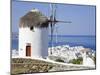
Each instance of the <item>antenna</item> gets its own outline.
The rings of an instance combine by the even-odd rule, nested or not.
[[[58,33],[58,27],[56,27],[56,45],[58,42],[58,37],[57,39]]]

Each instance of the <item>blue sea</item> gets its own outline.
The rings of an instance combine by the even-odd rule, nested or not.
[[[58,35],[57,38],[57,42],[56,40],[56,36],[53,36],[53,46],[63,45],[67,45],[66,44],[70,46],[82,46],[86,48],[90,48],[94,50],[96,50],[96,37],[94,36],[75,36],[77,35],[73,36],[62,35],[64,36],[60,35]],[[18,38],[13,38],[12,41],[12,49],[17,49],[18,51]],[[49,35],[49,41],[48,46],[50,47],[51,46],[51,42],[50,37]]]

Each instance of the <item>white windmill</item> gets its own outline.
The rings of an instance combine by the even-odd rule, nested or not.
[[[48,33],[49,26],[50,24],[51,30],[51,37],[52,47],[53,45],[53,36],[54,28],[56,24],[56,23],[60,22],[65,23],[72,23],[69,21],[60,21],[56,19],[56,5],[54,4],[50,4],[51,13],[50,16],[49,20],[46,16],[45,16],[38,10],[37,9],[33,9],[26,14],[27,15],[22,16],[20,20],[19,31],[19,56],[22,57],[28,57],[39,58],[43,57],[41,58],[46,58],[48,55],[48,37],[49,31]],[[52,55],[52,51],[51,49],[51,53]]]
[[[42,14],[39,10],[35,9],[33,9],[26,14],[27,15],[22,16],[20,20],[19,31],[19,55],[20,57],[24,57],[39,58],[44,58],[48,56],[48,27],[49,23],[48,22],[48,18]]]

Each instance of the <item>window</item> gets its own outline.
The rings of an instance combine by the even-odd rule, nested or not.
[[[30,30],[33,30],[35,28],[32,26],[31,25]]]

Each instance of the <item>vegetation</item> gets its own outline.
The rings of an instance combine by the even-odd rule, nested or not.
[[[96,57],[93,57],[94,62],[96,65]]]
[[[64,62],[64,60],[57,58],[59,59],[57,59],[54,61],[60,62]]]
[[[73,59],[69,61],[69,63],[78,64],[82,64],[83,60],[84,59],[80,57],[77,59]]]

